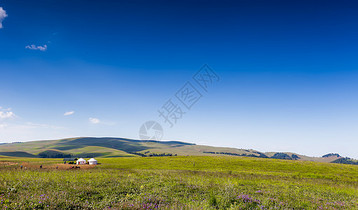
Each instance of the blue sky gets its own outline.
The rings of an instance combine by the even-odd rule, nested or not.
[[[3,0],[0,4],[0,82],[0,142],[7,142],[85,136],[109,136],[137,138],[140,125],[149,120],[155,120],[163,126],[165,140],[179,140],[209,145],[257,149],[261,151],[288,151],[317,156],[332,152],[338,152],[345,156],[358,157],[356,150],[358,143],[358,103],[357,94],[358,80],[357,43],[358,27],[358,4],[354,1],[197,1],[123,1]],[[187,82],[194,82],[192,77],[204,64],[208,64],[220,78],[220,82],[214,82],[206,92],[199,88],[203,96],[172,128],[159,117],[158,111]]]

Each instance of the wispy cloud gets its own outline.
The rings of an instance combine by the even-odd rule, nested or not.
[[[4,7],[0,7],[0,28],[4,28],[3,27],[2,23],[4,19],[8,16],[6,12],[3,8]]]
[[[28,122],[24,125],[23,125],[24,127],[31,128],[42,128],[57,129],[63,129],[63,127],[57,126],[46,124],[42,124],[30,122]]]
[[[6,109],[3,109],[1,106],[0,108],[0,120],[11,119],[16,117],[16,115],[12,112],[10,108]]]
[[[97,118],[89,118],[89,122],[93,124],[99,124],[100,122],[101,121]]]
[[[65,112],[64,115],[65,116],[73,115],[75,112],[76,111],[67,111],[69,112]]]
[[[35,50],[46,51],[47,49],[47,45],[40,46],[32,45],[34,44],[30,45],[29,45],[25,47],[26,49]]]
[[[0,142],[23,141],[40,139],[57,138],[61,138],[64,136],[74,136],[71,134],[66,134],[66,132],[72,132],[68,128],[44,123],[39,123],[28,121],[24,119],[17,115],[16,111],[12,111],[12,109],[8,108],[0,107]]]

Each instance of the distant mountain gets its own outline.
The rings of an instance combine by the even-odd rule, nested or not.
[[[56,158],[83,157],[87,158],[92,157],[122,157],[145,156],[239,156],[263,158],[269,158],[291,160],[297,160],[323,162],[350,163],[351,159],[344,161],[339,154],[332,153],[319,157],[310,157],[293,153],[271,152],[264,153],[250,149],[240,149],[224,147],[216,147],[200,145],[178,141],[171,141],[137,140],[122,138],[114,138],[108,137],[104,138],[83,137],[79,138],[72,138],[56,140],[51,140],[9,143],[0,145],[0,156],[27,157]]]

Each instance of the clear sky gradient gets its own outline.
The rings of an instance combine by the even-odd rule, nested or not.
[[[229,1],[132,1],[1,0],[0,5],[0,80],[0,142],[8,142],[84,136],[107,136],[137,138],[140,126],[147,120],[155,120],[163,125],[165,140],[179,140],[209,145],[256,149],[262,151],[288,151],[308,155],[319,156],[331,152],[337,152],[344,156],[358,158],[358,58],[358,3],[354,1],[305,1],[265,1],[251,0]],[[204,65],[209,64],[220,78],[186,114],[170,129],[158,115],[158,111]]]

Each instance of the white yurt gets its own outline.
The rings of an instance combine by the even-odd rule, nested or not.
[[[94,159],[94,158],[91,158],[89,161],[88,159],[89,165],[97,165],[97,160]]]
[[[86,160],[82,158],[79,158],[76,162],[77,165],[81,165],[86,164]]]

